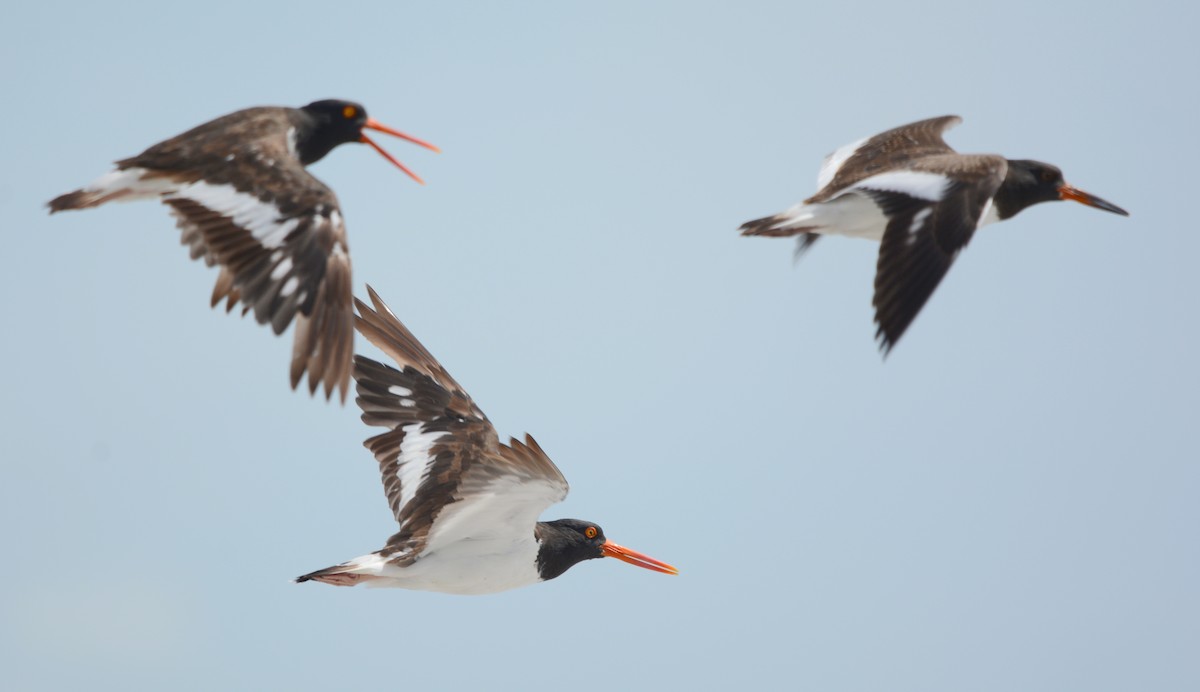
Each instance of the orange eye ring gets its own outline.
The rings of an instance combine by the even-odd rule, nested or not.
[[[357,113],[357,109],[353,106],[348,105],[343,108],[343,116],[347,119],[352,119],[356,117]]]
[[[590,526],[585,529],[584,534],[586,538],[590,539],[594,539],[598,534],[597,528],[593,526]]]

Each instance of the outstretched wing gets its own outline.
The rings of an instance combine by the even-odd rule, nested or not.
[[[944,141],[942,136],[945,131],[961,122],[961,117],[950,115],[907,124],[841,147],[826,158],[818,177],[819,191],[804,203],[825,202],[858,183],[877,174],[904,166],[917,159],[940,154],[955,153]]]
[[[139,174],[139,184],[170,183],[160,197],[171,209],[193,256],[221,269],[212,297],[213,306],[225,299],[229,310],[240,301],[261,322],[280,334],[299,315],[290,374],[294,388],[308,371],[310,392],[322,384],[328,398],[337,387],[344,401],[348,389],[352,353],[351,270],[345,227],[334,193],[304,169],[294,154],[293,130],[288,126],[287,109],[259,108],[220,118],[154,146],[137,156],[117,162],[119,170]]]
[[[890,351],[915,318],[946,274],[957,255],[969,242],[1006,174],[1007,162],[998,155],[956,155],[933,157],[917,162],[917,168],[930,177],[950,171],[954,177],[945,177],[936,198],[930,199],[939,185],[921,185],[921,194],[870,187],[872,180],[863,181],[857,187],[877,202],[890,219],[880,245],[873,301],[878,327],[876,336],[885,354]]]
[[[568,482],[532,438],[501,444],[492,425],[460,386],[368,286],[373,308],[356,299],[359,316],[355,323],[360,332],[402,366],[400,370],[357,355],[354,370],[363,422],[390,429],[364,442],[379,462],[384,489],[399,527],[380,554],[401,566],[410,564],[423,554],[467,538],[478,541],[505,540],[531,532],[542,510],[566,497]]]

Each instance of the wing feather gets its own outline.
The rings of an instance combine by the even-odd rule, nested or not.
[[[269,107],[248,109],[216,119],[153,146],[137,156],[117,162],[118,170],[134,176],[140,186],[162,190],[158,196],[170,207],[191,257],[221,268],[211,297],[214,306],[224,300],[228,311],[240,302],[262,324],[269,324],[277,335],[298,320],[291,370],[292,387],[296,387],[307,371],[311,393],[323,384],[327,399],[336,388],[344,399],[349,389],[353,334],[351,298],[352,282],[345,228],[334,193],[306,170],[294,154],[294,110]]]
[[[961,117],[949,115],[907,124],[881,133],[842,148],[828,157],[822,168],[819,180],[825,182],[815,194],[804,203],[818,203],[827,201],[837,196],[855,184],[880,173],[902,167],[917,159],[933,155],[954,153],[941,137],[945,131],[961,122]]]
[[[990,200],[994,196],[1006,173],[1006,162],[1002,157],[982,155],[974,156],[952,155],[957,182],[950,183],[940,201],[935,203],[899,193],[876,191],[871,193],[884,209],[888,209],[890,219],[882,238],[878,260],[873,303],[876,311],[877,337],[885,354],[891,350],[913,321],[947,273],[957,255],[970,241]],[[932,170],[945,170],[944,163],[934,158],[918,163]]]
[[[541,511],[564,498],[568,489],[565,478],[532,437],[501,445],[493,426],[461,387],[368,286],[373,307],[357,300],[357,329],[401,366],[401,370],[360,355],[355,357],[354,375],[363,422],[390,429],[365,441],[379,463],[383,486],[399,528],[380,554],[399,565],[410,564],[424,554],[464,538],[480,540],[532,532]]]

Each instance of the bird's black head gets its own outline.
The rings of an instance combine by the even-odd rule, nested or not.
[[[603,557],[602,547],[606,541],[603,530],[597,524],[574,519],[561,519],[553,521],[538,523],[537,536],[540,544],[538,555],[538,568],[543,580],[553,579],[581,561]]]
[[[308,119],[305,127],[298,127],[296,134],[296,152],[302,164],[308,165],[321,159],[337,146],[349,142],[360,142],[368,144],[388,160],[418,182],[423,182],[418,176],[365,135],[364,130],[369,129],[386,133],[409,141],[434,151],[440,151],[436,146],[382,124],[367,115],[366,110],[358,103],[342,100],[328,99],[314,102],[299,109]]]
[[[312,126],[307,133],[298,132],[297,151],[302,163],[307,165],[321,159],[338,145],[350,142],[358,142],[363,140],[363,130],[369,119],[365,109],[359,104],[345,100],[328,99],[311,103],[299,109],[311,119]]]
[[[607,540],[602,529],[595,523],[573,519],[560,519],[554,521],[537,523],[535,535],[539,543],[537,566],[542,580],[549,580],[561,575],[574,565],[585,560],[604,557],[614,557],[631,564],[655,571],[677,575],[678,570],[667,564]]]
[[[1062,200],[1072,200],[1107,211],[1128,216],[1126,211],[1100,198],[1073,187],[1065,182],[1061,169],[1051,164],[1032,160],[1009,160],[1006,176],[995,196],[994,203],[998,218],[1003,219],[1010,218],[1029,206],[1042,202]]]

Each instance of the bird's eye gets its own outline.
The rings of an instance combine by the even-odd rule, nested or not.
[[[357,108],[351,105],[348,105],[343,108],[343,114],[344,118],[348,119],[352,119],[356,117],[358,113]]]
[[[1048,169],[1041,172],[1041,177],[1044,182],[1053,182],[1055,179],[1054,171]]]
[[[590,526],[585,529],[584,534],[586,538],[590,539],[594,539],[598,534],[597,528],[593,526]]]

